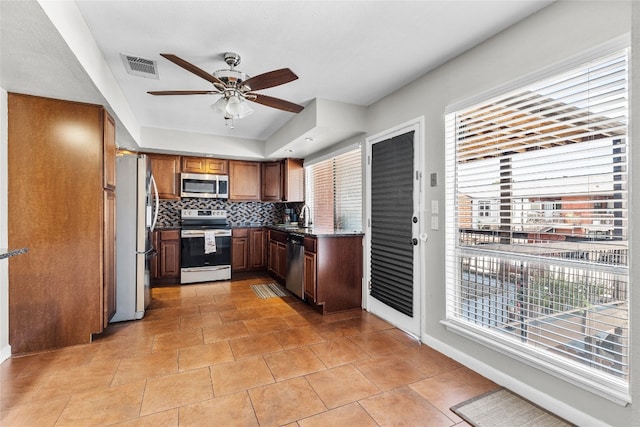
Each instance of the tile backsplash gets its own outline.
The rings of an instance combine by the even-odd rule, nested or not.
[[[227,211],[228,219],[232,226],[253,225],[266,225],[282,223],[284,218],[285,208],[292,208],[299,212],[303,203],[276,203],[254,202],[232,202],[224,200],[197,198],[183,198],[180,200],[160,200],[157,227],[161,228],[174,227],[180,227],[180,213],[182,209],[200,209],[223,210]]]

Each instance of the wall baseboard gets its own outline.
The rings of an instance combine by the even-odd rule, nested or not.
[[[11,357],[11,346],[9,345],[7,345],[1,349],[0,350],[0,363],[1,363],[5,360]]]
[[[423,343],[448,356],[498,384],[518,394],[545,409],[577,425],[602,426],[608,426],[603,421],[595,418],[571,406],[566,404],[531,386],[510,376],[499,370],[476,359],[468,354],[457,349],[429,335],[423,334],[422,339]]]

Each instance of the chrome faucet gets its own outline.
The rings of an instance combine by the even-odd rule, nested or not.
[[[309,207],[305,204],[304,204],[301,211],[301,217],[303,218],[302,223],[302,227],[307,227],[311,226],[312,222],[311,220],[310,211]]]

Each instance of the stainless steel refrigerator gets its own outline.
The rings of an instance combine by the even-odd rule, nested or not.
[[[151,299],[150,278],[150,261],[156,252],[152,245],[152,232],[158,215],[158,201],[157,192],[147,156],[126,154],[117,156],[116,163],[116,270],[116,312],[110,322],[142,319]]]

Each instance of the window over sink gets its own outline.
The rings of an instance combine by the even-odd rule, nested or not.
[[[319,228],[358,230],[362,230],[362,155],[359,143],[355,148],[352,147],[346,151],[331,155],[315,162],[306,163],[305,170],[305,199],[310,210],[314,227]]]

